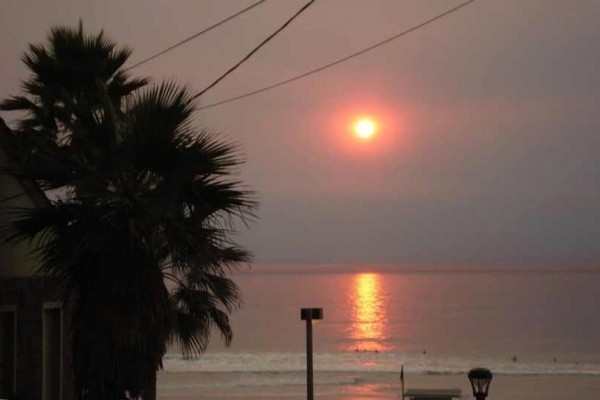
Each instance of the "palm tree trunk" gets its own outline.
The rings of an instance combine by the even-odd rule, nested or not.
[[[153,376],[149,379],[148,384],[144,391],[143,400],[156,400],[156,385],[157,373],[158,372],[154,371]]]

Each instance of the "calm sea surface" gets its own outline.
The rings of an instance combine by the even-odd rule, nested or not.
[[[302,393],[305,380],[305,322],[300,320],[300,307],[323,307],[324,319],[313,325],[314,338],[316,391],[365,392],[392,396],[402,364],[407,374],[428,375],[463,374],[473,367],[484,366],[499,375],[600,375],[600,271],[576,269],[550,269],[401,266],[340,265],[296,266],[259,266],[236,274],[235,279],[243,290],[244,304],[232,317],[235,336],[233,344],[228,350],[218,343],[219,337],[215,335],[209,352],[197,361],[186,361],[174,353],[165,358],[166,372],[202,372],[213,376],[206,385],[211,388],[260,388],[279,387]]]

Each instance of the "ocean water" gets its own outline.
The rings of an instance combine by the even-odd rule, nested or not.
[[[363,395],[367,397],[396,397],[398,392],[398,375],[402,365],[407,376],[418,376],[421,383],[428,376],[465,376],[469,369],[482,366],[488,368],[497,376],[600,376],[600,271],[596,269],[385,265],[272,265],[255,267],[235,275],[244,297],[243,306],[233,314],[234,341],[229,349],[220,344],[218,334],[214,335],[209,351],[198,360],[186,360],[174,351],[165,357],[164,366],[166,374],[186,374],[193,377],[175,384],[216,397],[250,391],[259,397],[303,394],[306,382],[305,321],[300,320],[300,307],[323,307],[324,319],[313,324],[314,344],[315,393],[326,395]]]

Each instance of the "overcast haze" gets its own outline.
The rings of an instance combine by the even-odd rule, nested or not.
[[[256,255],[256,262],[356,262],[463,263],[595,263],[600,261],[600,167],[599,158],[600,50],[600,1],[516,0],[480,0],[453,14],[368,54],[302,80],[265,93],[196,113],[198,125],[221,133],[240,144],[247,160],[240,175],[258,193],[261,204],[258,220],[240,238]],[[19,58],[29,42],[43,42],[50,27],[61,23],[75,26],[80,18],[88,31],[103,29],[112,39],[135,49],[130,64],[168,46],[249,5],[254,1],[195,0],[185,1],[60,1],[0,0],[1,98],[18,93],[20,81],[28,76]],[[319,0],[248,62],[202,98],[200,104],[207,104],[294,76],[382,40],[459,4],[452,1],[401,0]],[[306,2],[270,0],[241,17],[131,72],[157,79],[169,78],[200,90],[238,60]],[[370,114],[382,121],[380,135],[370,143],[359,146],[346,129],[349,122],[358,114]],[[8,121],[16,115],[1,114]]]

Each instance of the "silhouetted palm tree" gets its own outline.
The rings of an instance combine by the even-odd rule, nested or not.
[[[0,104],[1,109],[27,111],[16,133],[21,151],[20,164],[6,167],[4,172],[35,182],[51,195],[48,205],[42,208],[13,210],[7,242],[34,239],[43,275],[55,278],[65,287],[65,299],[73,299],[75,310],[73,320],[73,358],[77,397],[84,399],[124,398],[125,392],[134,397],[154,398],[154,377],[169,343],[177,343],[187,356],[197,355],[205,349],[213,326],[219,329],[226,343],[233,338],[227,314],[240,303],[238,288],[229,277],[230,268],[249,261],[249,254],[231,240],[235,220],[251,217],[255,205],[252,194],[231,176],[241,161],[235,146],[217,139],[214,134],[193,128],[192,119],[193,107],[189,91],[172,83],[143,87],[147,81],[130,79],[120,70],[129,54],[100,35],[86,36],[80,24],[79,30],[52,29],[48,49],[40,45],[31,46],[24,60],[34,76],[24,85],[27,96],[14,97]]]

